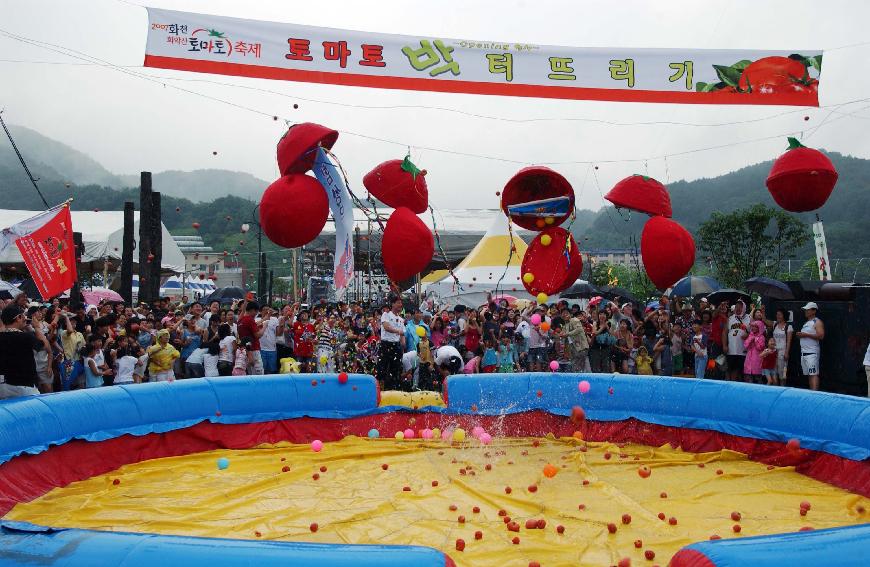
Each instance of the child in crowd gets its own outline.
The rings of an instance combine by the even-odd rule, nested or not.
[[[135,383],[134,374],[135,365],[137,364],[138,358],[132,344],[129,343],[118,349],[115,362],[115,377],[114,384],[118,385]],[[140,350],[142,348],[134,341],[132,341]]]
[[[649,355],[646,346],[640,346],[637,350],[637,355],[635,361],[638,375],[652,375],[654,374],[652,366],[653,360]]]
[[[248,374],[247,368],[252,361],[248,349],[250,342],[250,337],[245,336],[239,339],[235,354],[235,358],[232,373],[233,376],[244,376]]]
[[[432,383],[434,375],[434,359],[432,354],[431,343],[427,335],[423,334],[419,339],[417,350],[419,362],[419,369],[418,388],[429,391],[434,389]]]
[[[638,350],[641,345],[641,341],[640,337],[634,336],[632,346],[629,351],[629,355],[627,359],[628,367],[628,374],[637,374],[636,359],[638,355]]]
[[[518,369],[518,356],[515,348],[511,341],[512,332],[508,333],[504,333],[501,338],[501,343],[498,349],[498,372],[503,373],[508,373],[513,372]]]
[[[776,339],[770,338],[767,342],[767,348],[764,349],[761,354],[761,364],[762,374],[766,379],[767,385],[777,385],[777,360],[778,352],[776,346]]]
[[[498,363],[498,356],[495,348],[495,344],[492,339],[487,339],[485,342],[486,347],[481,361],[482,373],[492,373],[496,372]]]
[[[746,350],[743,372],[744,374],[744,381],[751,383],[761,383],[762,378],[761,359],[761,353],[765,349],[767,342],[764,335],[764,322],[760,320],[754,320],[750,326],[750,334],[744,339],[743,344]]]
[[[82,354],[86,380],[86,388],[92,388],[101,387],[104,385],[103,376],[112,376],[112,371],[105,363],[102,348],[102,340],[98,338],[92,338],[83,349]]]
[[[137,340],[135,344],[139,347],[135,351],[137,358],[133,371],[133,379],[136,384],[145,382],[145,375],[148,363],[148,356],[145,352],[145,350]]]
[[[473,355],[465,365],[463,372],[467,374],[481,373],[480,365],[483,355],[483,349],[479,347],[474,351]]]
[[[671,332],[671,344],[673,371],[673,375],[676,376],[682,375],[684,371],[683,360],[684,359],[683,352],[682,325],[678,323],[674,323]]]
[[[694,370],[696,378],[704,378],[705,376],[708,359],[708,338],[702,331],[703,326],[701,320],[696,319],[693,323],[693,335],[691,341],[691,346],[694,356]]]

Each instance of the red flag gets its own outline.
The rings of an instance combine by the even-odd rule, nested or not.
[[[76,279],[76,268],[72,226],[69,206],[65,205],[48,217],[49,210],[42,214],[48,218],[42,224],[33,221],[43,221],[39,216],[24,222],[33,224],[37,227],[26,234],[19,236],[15,242],[43,300],[59,295],[72,287]]]

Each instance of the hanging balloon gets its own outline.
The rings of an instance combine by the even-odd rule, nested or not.
[[[388,219],[382,240],[382,257],[385,271],[392,282],[401,282],[407,280],[424,270],[430,263],[434,253],[434,240],[431,231],[409,208],[401,207],[395,210]]]
[[[410,160],[410,156],[402,160],[390,160],[382,163],[363,177],[363,184],[370,193],[386,205],[393,208],[406,207],[416,214],[424,213],[428,206],[428,193],[427,184],[425,179],[426,171],[418,169]]]
[[[192,225],[193,228],[197,230],[200,228],[200,223],[196,222],[193,222]]]
[[[803,212],[815,210],[823,206],[831,194],[838,178],[838,173],[829,158],[818,150],[805,147],[796,138],[789,138],[789,149],[774,162],[766,181],[767,188],[778,205],[784,209],[793,212]]]
[[[647,214],[651,216],[662,216],[670,218],[672,214],[671,202],[666,186],[651,177],[635,174],[620,181],[603,197],[619,208],[624,208]]]
[[[529,230],[541,230],[550,226],[558,226],[570,216],[574,209],[574,191],[569,182],[560,174],[544,166],[531,166],[520,170],[506,184],[501,196],[501,209],[516,225]]]
[[[338,132],[324,126],[313,123],[302,123],[291,126],[278,142],[277,149],[277,158],[279,169],[282,175],[293,173],[304,173],[312,168],[316,155],[317,146],[322,146],[330,150],[338,139]]]
[[[329,211],[328,200],[325,190],[318,180],[313,177],[302,174],[291,174],[280,178],[269,186],[264,193],[259,206],[260,224],[264,233],[274,243],[287,248],[295,248],[307,244],[319,235],[325,225]]]
[[[525,289],[532,295],[536,296],[541,293],[548,295],[555,294],[571,286],[582,273],[582,258],[573,236],[566,230],[560,227],[550,227],[541,232],[531,242],[522,260],[521,271]],[[549,239],[550,243],[545,245],[543,241]]]
[[[695,261],[695,243],[691,234],[675,221],[661,216],[654,216],[646,222],[641,237],[641,251],[643,263],[647,274],[656,287],[663,290],[671,286],[688,273]]]

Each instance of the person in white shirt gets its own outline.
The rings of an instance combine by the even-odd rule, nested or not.
[[[748,334],[748,330],[752,321],[750,316],[746,311],[746,305],[742,300],[738,300],[734,308],[734,312],[729,318],[727,324],[723,330],[723,345],[727,360],[728,374],[729,380],[740,381],[744,379],[743,372],[745,357],[745,350],[744,341]]]
[[[278,369],[277,344],[277,333],[279,325],[279,320],[268,306],[263,306],[261,311],[262,317],[256,321],[261,324],[263,329],[263,333],[260,337],[260,351],[263,362],[264,370],[264,374],[276,374]]]
[[[125,347],[118,352],[115,363],[115,374],[114,385],[127,384],[135,383],[134,376],[134,370],[138,360],[137,356],[133,356],[131,352]]]
[[[825,333],[823,322],[816,317],[818,307],[816,303],[810,301],[803,308],[806,320],[800,331],[795,334],[800,340],[801,366],[803,374],[807,376],[810,390],[818,390],[820,380],[819,376],[820,354],[821,341],[824,339]]]
[[[231,375],[235,358],[236,338],[231,332],[229,324],[221,324],[219,328],[219,343],[218,366],[220,376],[229,376]]]
[[[384,390],[390,390],[401,389],[401,370],[402,344],[404,340],[404,320],[399,314],[402,309],[402,298],[395,298],[391,305],[391,310],[384,313],[381,317],[381,336],[378,365],[378,379],[383,385]]]

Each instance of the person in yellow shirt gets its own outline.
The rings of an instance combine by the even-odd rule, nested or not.
[[[638,349],[638,353],[635,361],[638,375],[653,375],[654,373],[652,367],[653,360],[649,355],[646,346],[642,346]]]
[[[155,382],[164,381],[173,382],[175,379],[173,368],[173,363],[180,355],[179,351],[169,343],[169,330],[163,329],[156,334],[157,343],[151,346],[147,349],[147,353],[149,360],[149,365],[150,381]]]

